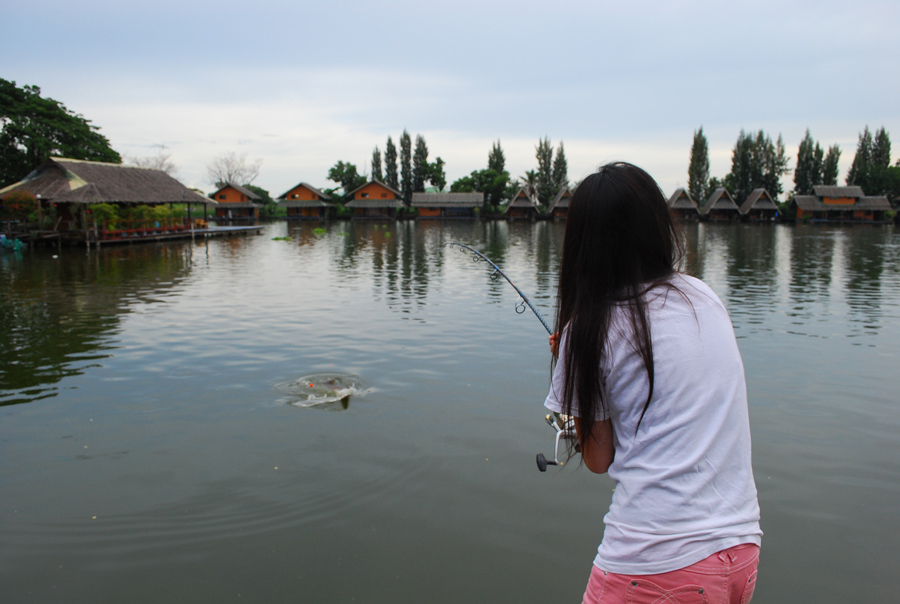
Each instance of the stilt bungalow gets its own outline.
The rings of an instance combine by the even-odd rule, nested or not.
[[[670,212],[678,217],[683,222],[694,222],[699,220],[700,215],[700,211],[696,203],[685,188],[678,188],[667,201]]]
[[[418,219],[464,219],[476,217],[476,210],[482,207],[484,202],[484,194],[480,192],[468,192],[464,193],[413,193],[410,205],[418,210]]]
[[[559,191],[550,204],[547,215],[547,217],[553,220],[561,219],[563,220],[567,218],[569,203],[573,194],[572,193],[567,185]]]
[[[40,220],[54,215],[53,224],[41,230],[43,234],[55,233],[55,237],[70,241],[82,242],[170,238],[190,234],[194,227],[204,226],[208,206],[215,206],[216,202],[185,186],[163,171],[117,164],[62,158],[50,158],[21,181],[0,190],[0,197],[16,191],[27,192],[38,200]],[[124,216],[124,211],[141,207],[151,208],[179,203],[187,206],[188,216],[182,219],[150,218],[131,219]],[[92,205],[107,204],[115,206],[122,215],[115,218],[103,219],[92,213]]]
[[[347,194],[345,199],[350,200],[345,203],[345,207],[353,210],[352,219],[392,219],[396,217],[398,209],[402,206],[401,193],[377,179],[373,179]]]
[[[796,212],[796,221],[845,222],[865,222],[874,223],[886,221],[885,212],[892,210],[891,205],[886,196],[866,196],[860,186],[835,186],[817,185],[813,187],[814,195],[804,196],[795,196],[791,203],[792,210]]]
[[[511,219],[534,219],[538,213],[539,208],[535,199],[525,187],[521,187],[515,194],[507,206],[504,212],[506,218]]]
[[[216,211],[216,218],[227,220],[250,220],[259,218],[259,210],[262,206],[260,196],[252,191],[242,186],[234,184],[226,184],[214,193],[212,197],[218,204]]]
[[[711,195],[703,207],[700,214],[700,219],[710,221],[738,221],[741,215],[740,209],[726,188],[717,188]]]
[[[759,188],[753,190],[741,206],[740,209],[744,221],[757,222],[775,221],[779,213],[779,208],[777,204],[765,188]]]
[[[328,217],[332,208],[331,197],[305,182],[301,182],[278,197],[279,205],[287,210],[287,219],[312,220],[321,220]]]

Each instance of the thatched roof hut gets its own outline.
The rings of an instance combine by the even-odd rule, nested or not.
[[[740,216],[740,209],[729,192],[724,188],[717,188],[711,195],[701,210],[701,217],[710,220],[737,220]]]
[[[572,193],[568,186],[564,186],[558,192],[551,202],[548,209],[548,215],[552,218],[565,218],[567,215],[570,201],[572,197]]]
[[[539,209],[536,199],[534,197],[526,187],[521,187],[516,193],[504,210],[504,214],[510,218],[534,218]]]
[[[395,217],[398,209],[403,205],[400,199],[401,193],[392,187],[376,179],[372,179],[363,185],[347,193],[345,207],[353,209],[353,218],[367,218],[378,219]]]
[[[446,193],[428,192],[412,193],[411,206],[417,209],[419,218],[474,218],[476,208],[481,208],[484,203],[484,192],[450,192]]]
[[[163,171],[117,164],[62,158],[50,158],[21,181],[0,190],[0,195],[15,191],[26,191],[46,202],[58,204],[95,204],[99,203],[126,204],[198,203],[215,205],[216,202],[190,189]]]
[[[779,211],[779,207],[775,201],[765,188],[758,188],[753,190],[741,206],[740,211],[743,216],[750,220],[774,220]]]
[[[696,221],[699,217],[700,211],[696,203],[685,188],[678,188],[667,201],[670,211],[678,216],[683,220],[691,220]]]

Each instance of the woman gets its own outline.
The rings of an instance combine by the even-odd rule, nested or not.
[[[551,337],[551,349],[557,357],[546,407],[573,416],[583,462],[593,473],[608,473],[616,485],[609,511],[604,518],[605,530],[584,597],[584,603],[631,602],[749,602],[754,589],[761,536],[757,495],[752,473],[747,398],[743,366],[730,319],[721,301],[702,281],[677,272],[684,246],[658,185],[644,170],[624,162],[605,165],[579,185],[570,202],[559,280],[556,334]]]

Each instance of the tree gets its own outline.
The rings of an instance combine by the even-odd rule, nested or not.
[[[891,151],[891,144],[889,136],[883,127],[876,132],[872,149],[871,158],[872,165],[878,168],[886,168],[890,167]]]
[[[704,134],[701,126],[699,130],[694,132],[693,141],[691,149],[690,160],[688,172],[688,190],[689,194],[698,204],[702,204],[709,196],[709,162],[708,141]]]
[[[796,168],[794,172],[794,193],[798,195],[808,195],[812,193],[814,185],[823,184],[824,160],[824,154],[823,150],[818,142],[814,142],[807,128],[804,138],[801,142],[798,151]]]
[[[244,187],[260,196],[260,201],[259,202],[264,206],[262,210],[263,214],[270,217],[276,216],[280,210],[286,213],[285,208],[279,208],[278,204],[272,199],[269,191],[257,186],[248,184]]]
[[[388,136],[385,153],[385,184],[396,190],[399,189],[399,185],[397,159],[397,150],[390,136]]]
[[[382,156],[380,151],[377,145],[373,151],[372,158],[372,178],[379,181],[384,181],[382,170]]]
[[[429,166],[429,180],[433,186],[437,188],[438,191],[442,191],[446,185],[446,176],[444,168],[445,162],[439,157],[437,157],[435,162]]]
[[[859,135],[857,150],[845,181],[848,186],[856,185],[862,187],[865,192],[864,184],[866,184],[873,148],[873,141],[868,126],[866,126],[864,132]]]
[[[426,180],[428,180],[430,171],[430,166],[428,162],[428,149],[423,135],[417,135],[415,145],[412,161],[412,192],[423,192]]]
[[[153,156],[134,157],[126,155],[124,159],[125,162],[140,168],[160,170],[173,177],[177,172],[177,167],[170,160],[171,154],[165,152],[166,146],[162,144],[156,145],[158,149],[157,155]]]
[[[836,144],[829,147],[828,151],[824,158],[822,184],[830,186],[836,186],[838,177],[839,163],[841,152],[840,146]]]
[[[505,156],[499,140],[493,144],[489,155],[487,169],[492,170],[499,174],[505,171]]]
[[[553,149],[549,137],[541,138],[536,148],[536,158],[538,163],[538,167],[536,173],[536,179],[534,183],[537,196],[539,200],[542,204],[547,204],[555,194],[553,175]]]
[[[15,82],[0,78],[0,187],[17,182],[52,156],[115,163],[121,163],[121,156],[111,148],[109,142],[90,121],[68,109],[61,103],[50,98],[41,97],[41,89],[36,86],[17,87]]]
[[[246,185],[252,183],[258,176],[262,162],[261,158],[252,162],[248,162],[246,153],[239,156],[233,152],[228,152],[221,156],[214,158],[207,167],[209,182],[220,188],[229,184]]]
[[[561,141],[557,150],[556,155],[553,161],[552,176],[554,191],[551,198],[555,197],[558,192],[568,185],[568,174],[567,161],[564,150],[563,142]]]
[[[773,143],[770,137],[761,130],[755,135],[741,131],[733,151],[732,170],[724,179],[724,186],[728,188],[738,204],[742,203],[755,188],[765,188],[776,202],[783,189],[779,178],[789,171],[787,166],[789,159],[786,155],[782,138],[780,134],[777,143]]]
[[[339,183],[344,196],[365,184],[366,180],[365,176],[359,174],[356,165],[348,162],[338,161],[329,171],[328,176],[329,180]]]
[[[413,184],[411,160],[412,145],[411,144],[411,138],[408,132],[404,129],[400,139],[400,178],[401,192],[404,205],[410,206],[413,189]]]

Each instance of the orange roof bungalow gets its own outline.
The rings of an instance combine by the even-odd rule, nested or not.
[[[551,220],[563,219],[567,218],[568,209],[572,194],[568,186],[564,186],[557,194],[552,201],[549,207],[548,216]]]
[[[352,219],[391,219],[396,217],[397,211],[402,205],[400,198],[402,193],[378,180],[374,179],[346,194],[345,199],[351,200],[344,203],[345,207],[353,210]]]
[[[481,208],[484,202],[484,194],[480,192],[438,193],[420,193],[412,193],[411,206],[418,210],[418,219],[472,219],[476,217],[476,209]]]
[[[795,196],[791,202],[791,208],[796,211],[796,220],[801,221],[842,222],[886,222],[886,213],[892,209],[891,205],[886,196],[866,196],[860,186],[847,186],[843,187],[835,186],[817,185],[813,187],[814,195],[804,196]]]
[[[517,191],[504,211],[505,216],[510,219],[534,219],[538,212],[538,207],[536,202],[526,189],[527,188],[523,187]]]
[[[683,222],[691,222],[698,221],[700,216],[700,211],[696,203],[685,188],[677,188],[667,202],[670,212],[676,216]]]
[[[287,209],[286,219],[313,220],[327,218],[332,208],[331,197],[305,182],[301,182],[278,197],[280,206]]]
[[[780,208],[765,188],[759,188],[752,191],[740,208],[741,213],[745,221],[757,222],[774,221],[778,216]]]
[[[233,184],[227,184],[212,194],[212,198],[219,204],[216,209],[216,218],[228,220],[254,219],[259,217],[259,213],[261,197],[252,191],[242,186]]]
[[[703,207],[700,214],[701,220],[714,221],[729,221],[738,220],[741,215],[740,209],[726,188],[717,188],[711,195]]]

